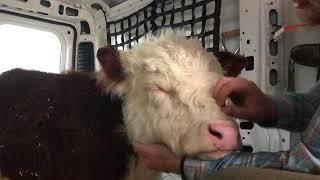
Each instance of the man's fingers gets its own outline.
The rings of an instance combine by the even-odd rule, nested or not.
[[[149,168],[150,168],[150,160],[149,159],[142,156],[141,159],[145,165],[146,166]]]
[[[133,143],[133,147],[136,152],[141,155],[145,157],[151,156],[155,156],[160,154],[166,152],[166,150],[164,146],[157,144],[139,144],[135,143],[134,145]]]
[[[237,113],[238,115],[239,111],[234,105],[230,106],[227,106],[222,108],[222,111],[228,115],[232,116],[233,117],[237,117],[238,119],[237,115],[238,117]]]
[[[216,100],[217,104],[221,107],[224,107],[226,104],[227,97],[232,99],[232,97],[230,97],[233,93],[242,91],[242,84],[234,81],[228,81],[228,82],[223,84],[220,88],[218,94],[217,92]]]
[[[216,101],[218,105],[218,106],[223,107],[227,106],[226,105],[226,101],[227,99],[231,94],[233,90],[230,88],[225,88],[225,86],[221,92],[220,91],[218,98],[217,96]]]
[[[227,106],[222,108],[222,111],[227,114],[233,117],[238,118],[244,118],[244,119],[248,118],[249,115],[250,117],[250,112],[248,112],[246,108],[242,108],[234,105],[230,105],[232,106]]]
[[[142,144],[133,144],[134,151],[142,156],[148,156],[152,150],[150,146]]]
[[[221,107],[225,106],[225,102],[228,97],[232,99],[234,97],[230,97],[231,94],[236,93],[241,95],[245,95],[247,90],[248,90],[248,85],[249,85],[248,81],[240,78],[224,77],[225,78],[221,78],[214,90],[214,96],[213,96],[216,100],[218,105]]]
[[[230,94],[230,92],[227,92],[223,89],[225,89],[225,87],[230,85],[230,82],[234,80],[234,78],[228,77],[223,77],[217,84],[217,85],[214,90],[214,98],[215,98],[218,105],[218,106],[222,107],[226,105],[225,104],[227,98]]]
[[[294,0],[293,3],[294,1],[294,6],[297,8],[303,8],[310,3],[308,2],[310,1],[304,0]]]
[[[217,83],[213,91],[213,96],[216,100],[218,96],[219,98],[220,91],[221,93],[221,88],[226,84],[233,80],[235,78],[229,77],[222,77]]]

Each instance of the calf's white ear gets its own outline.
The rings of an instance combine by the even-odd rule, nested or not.
[[[123,67],[122,67],[120,58],[119,51],[115,49],[109,45],[106,46],[101,48],[99,48],[97,53],[97,57],[100,63],[102,70],[109,79],[116,82],[120,81],[124,79]]]
[[[248,62],[246,58],[243,56],[235,54],[233,54],[229,52],[221,51],[217,51],[219,52],[215,52],[214,54],[218,59],[226,73],[225,74],[226,76],[230,76],[235,77],[239,75],[243,69],[247,66]]]

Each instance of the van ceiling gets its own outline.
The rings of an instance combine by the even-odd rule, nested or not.
[[[121,3],[127,0],[102,0],[111,7],[112,7]]]
[[[104,1],[108,6],[112,7],[121,3],[127,0],[101,0]],[[90,0],[58,0],[59,1],[63,1],[71,3],[83,2],[82,3],[84,2],[87,3],[87,1],[90,3],[91,3]]]

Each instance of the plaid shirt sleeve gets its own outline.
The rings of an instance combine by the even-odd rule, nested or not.
[[[294,171],[308,173],[320,174],[320,163],[319,156],[315,157],[320,151],[319,149],[314,152],[316,154],[312,154],[312,149],[308,149],[309,145],[304,145],[302,142],[291,151],[281,152],[260,152],[256,153],[240,152],[235,152],[223,158],[215,160],[206,161],[197,159],[189,158],[185,159],[183,166],[182,176],[184,180],[213,180],[216,172],[223,169],[230,167],[245,167],[268,168],[283,170]],[[314,148],[319,148],[320,146],[319,140]]]
[[[270,168],[308,173],[320,174],[320,108],[318,108],[320,101],[320,84],[319,84],[306,94],[287,94],[282,97],[272,97],[278,112],[278,119],[276,127],[282,128],[292,131],[300,131],[300,142],[289,151],[281,152],[262,152],[252,153],[237,151],[223,158],[215,160],[210,160],[206,161],[192,158],[186,158],[182,163],[182,176],[187,180],[213,180],[216,172],[225,168],[232,167],[245,167]]]
[[[287,154],[286,152],[272,153],[265,152],[257,153],[239,152],[235,152],[225,157],[220,159],[207,161],[197,159],[189,158],[185,159],[183,166],[183,176],[185,180],[213,180],[216,172],[223,169],[230,167],[258,167],[265,168],[269,167],[276,168],[283,168]]]
[[[275,127],[292,131],[296,131],[300,132],[304,130],[308,125],[311,119],[315,113],[317,109],[320,104],[320,83],[308,92],[304,94],[300,93],[288,93],[283,96],[275,96],[271,97],[277,110],[277,122]]]

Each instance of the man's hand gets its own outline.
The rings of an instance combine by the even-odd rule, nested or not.
[[[218,82],[214,90],[213,96],[216,100],[218,105],[222,107],[222,111],[231,116],[248,120],[254,121],[260,123],[267,121],[271,121],[276,119],[276,111],[274,106],[270,97],[266,96],[254,83],[244,79],[239,78],[223,77]],[[227,98],[231,99],[233,103],[232,105],[227,105],[226,107],[226,103]]]
[[[307,23],[313,25],[320,24],[320,0],[293,0],[295,8],[297,9],[298,15],[299,17]]]
[[[133,146],[135,151],[143,161],[146,167],[158,171],[170,173],[180,173],[179,170],[181,159],[175,155],[175,154],[165,147],[160,145],[152,144],[147,145],[139,144],[134,144]]]

